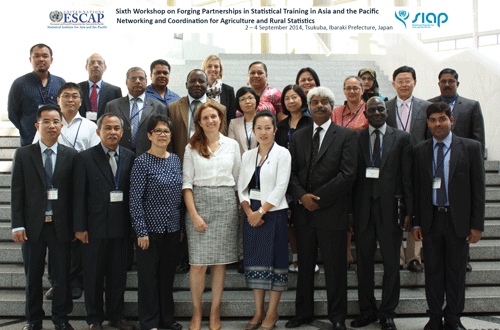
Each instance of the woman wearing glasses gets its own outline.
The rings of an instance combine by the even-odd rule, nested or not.
[[[388,101],[388,98],[381,95],[379,91],[379,86],[376,77],[376,73],[374,69],[368,68],[364,68],[359,70],[358,75],[363,81],[364,92],[362,97],[365,102],[371,97],[376,96],[381,97],[384,101]]]
[[[148,137],[151,142],[151,148],[136,159],[131,172],[130,209],[133,227],[137,238],[136,245],[138,277],[138,313],[141,329],[145,330],[161,328],[179,330],[183,327],[174,320],[174,305],[172,291],[176,265],[175,254],[175,248],[184,235],[180,233],[184,227],[181,215],[182,189],[182,165],[177,155],[167,152],[167,147],[171,140],[172,121],[164,115],[155,114],[148,121]]]

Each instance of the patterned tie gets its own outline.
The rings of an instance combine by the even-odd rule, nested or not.
[[[131,114],[132,138],[132,144],[134,148],[136,147],[137,139],[137,134],[139,125],[140,117],[137,101],[140,99],[138,98],[134,98],[132,99],[133,103]]]
[[[44,152],[46,155],[45,167],[45,171],[47,176],[46,181],[47,179],[46,186],[47,190],[51,188],[52,181],[53,175],[53,167],[52,158],[53,150],[49,148],[47,148]],[[52,209],[52,202],[51,200],[47,200],[46,205],[46,211],[51,211]]]
[[[93,112],[97,112],[97,84],[94,83],[92,87],[91,98],[90,96],[91,107],[91,111]]]
[[[314,168],[316,164],[317,156],[319,151],[320,145],[320,139],[319,135],[321,130],[322,130],[322,127],[317,127],[314,136],[313,134],[312,144],[311,157],[308,176],[308,185],[309,191],[311,188],[311,181],[310,179],[314,170]]]
[[[447,199],[444,176],[444,166],[445,166],[443,158],[443,150],[444,144],[443,142],[439,142],[437,143],[438,147],[436,165],[436,166],[440,166],[438,167],[435,175],[441,179],[441,184],[440,189],[437,189],[436,194],[436,202],[438,206],[445,206]]]
[[[195,131],[195,127],[194,118],[196,111],[201,103],[199,100],[194,100],[191,104],[191,110],[190,108],[191,113],[190,130],[188,138],[188,141],[194,133]]]
[[[109,150],[108,153],[109,159],[109,163],[114,177],[116,177],[117,167],[117,163],[115,157],[114,157],[116,152],[111,150]]]
[[[409,113],[409,109],[407,104],[403,101],[401,109],[401,120],[403,127],[402,125],[401,129],[406,131],[409,132],[409,118],[408,120]],[[404,126],[405,125],[406,125],[408,126]],[[406,127],[406,129],[404,128]]]

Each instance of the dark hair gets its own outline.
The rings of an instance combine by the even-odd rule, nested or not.
[[[429,119],[432,114],[445,112],[448,117],[450,118],[452,117],[451,113],[451,110],[450,105],[444,102],[436,102],[429,105],[426,110],[427,119]]]
[[[32,54],[35,47],[42,48],[48,48],[50,55],[51,58],[53,54],[53,53],[51,48],[47,45],[42,43],[38,43],[40,44],[37,44],[31,47],[30,52],[30,58]]]
[[[285,101],[285,95],[289,90],[293,90],[294,91],[299,95],[302,102],[301,111],[302,112],[307,111],[308,107],[307,102],[307,98],[304,92],[301,87],[297,84],[293,84],[295,85],[287,85],[283,90],[281,100],[283,114],[287,115],[288,116],[290,115],[290,111],[286,108]]]
[[[393,76],[393,81],[395,81],[396,77],[398,74],[408,72],[412,74],[414,80],[416,80],[416,75],[415,70],[411,67],[406,66],[402,66],[394,71]]]
[[[439,81],[440,80],[442,75],[445,74],[450,74],[454,75],[454,77],[458,82],[458,77],[459,77],[457,72],[456,71],[456,70],[450,68],[446,68],[442,70],[441,70],[438,76]]]
[[[62,121],[62,114],[59,106],[58,105],[50,104],[46,104],[38,108],[36,115],[37,121],[40,120],[41,117],[43,112],[48,111],[57,111]]]
[[[150,70],[152,74],[156,65],[164,65],[168,67],[169,72],[169,74],[171,70],[171,66],[166,60],[160,59],[153,61],[150,66]]]
[[[194,69],[190,71],[187,76],[186,81],[187,83],[189,79],[189,77],[191,74],[192,73],[196,71],[202,72],[205,77],[208,83],[208,77],[204,71],[200,69]]]
[[[142,68],[138,67],[132,67],[129,69],[128,70],[126,74],[126,79],[128,79],[130,74],[134,71],[142,71],[147,79],[147,75],[146,73]]]
[[[97,123],[98,129],[101,129],[102,125],[102,120],[103,122],[104,118],[111,117],[115,117],[119,119],[122,129],[124,124],[122,118],[117,115],[113,113],[106,113],[104,114],[98,118]]]
[[[267,75],[268,71],[267,73],[267,67],[263,62],[259,61],[254,61],[256,62],[251,63],[248,68],[248,71],[250,71],[251,66],[255,65],[256,64],[261,64],[264,68],[264,70]]]
[[[224,113],[219,106],[215,103],[211,101],[204,103],[196,110],[194,118],[195,128],[195,132],[189,141],[192,150],[196,150],[202,157],[206,158],[210,158],[210,153],[208,149],[208,143],[207,138],[200,124],[202,111],[207,108],[212,108],[216,110],[218,114],[220,120],[219,133],[223,130],[225,123],[225,118]]]
[[[71,82],[67,82],[60,87],[58,91],[57,97],[60,97],[63,91],[67,89],[76,89],[78,92],[80,97],[82,97],[82,92],[78,84]]]
[[[320,86],[320,82],[319,78],[317,74],[313,69],[309,67],[305,67],[305,68],[300,69],[296,77],[296,83],[298,86],[299,82],[299,78],[302,73],[306,72],[310,72],[314,80],[315,80],[316,86]]]
[[[253,120],[252,128],[255,128],[256,122],[257,119],[261,117],[267,117],[271,118],[273,125],[274,128],[276,128],[276,118],[272,112],[268,110],[264,110],[257,112]]]
[[[241,108],[239,104],[239,98],[247,93],[250,93],[255,97],[256,101],[256,109],[259,104],[260,100],[260,96],[250,87],[244,86],[245,87],[241,87],[236,93],[235,101],[234,106],[235,110],[242,112]]]
[[[172,122],[169,117],[163,114],[153,114],[155,115],[151,116],[147,124],[147,131],[148,133],[154,130],[158,123],[166,123],[171,132],[172,132],[173,125]]]

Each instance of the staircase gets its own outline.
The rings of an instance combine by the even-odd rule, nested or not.
[[[483,239],[477,244],[470,245],[473,272],[467,274],[467,281],[465,313],[483,313],[498,312],[500,308],[500,170],[499,161],[487,161],[485,165],[486,169],[486,219]],[[8,122],[0,122],[0,316],[19,317],[24,316],[25,300],[25,278],[20,245],[12,242],[10,219],[10,203],[11,165],[14,152],[19,145],[18,131]],[[238,274],[234,267],[229,266],[225,284],[221,313],[223,317],[250,317],[254,312],[253,293],[245,287],[244,275]],[[401,299],[397,310],[397,314],[418,315],[424,314],[427,308],[424,291],[424,274],[416,274],[402,269],[401,274]],[[174,286],[175,290],[176,314],[180,317],[190,317],[192,310],[188,275],[176,275]],[[125,300],[125,314],[133,318],[137,317],[137,272],[133,270],[128,273]],[[294,304],[295,300],[296,274],[289,274],[289,290],[283,294],[278,313],[283,316],[293,316],[295,309]],[[326,297],[323,268],[316,277],[315,315],[326,315]],[[353,266],[348,271],[348,314],[353,315],[358,314],[357,293],[357,279]],[[380,260],[380,253],[376,254],[377,263],[375,269],[376,297],[380,299],[383,270]],[[74,300],[74,309],[71,315],[77,317],[85,316],[84,299]],[[209,312],[211,294],[209,290],[203,295],[204,311]],[[50,301],[44,301],[45,312],[50,313]],[[44,275],[43,286],[47,289],[50,285]],[[211,287],[207,276],[207,288]]]

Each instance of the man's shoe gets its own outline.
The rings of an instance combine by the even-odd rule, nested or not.
[[[467,272],[471,272],[472,270],[472,266],[468,261],[467,263],[466,270]]]
[[[165,326],[165,329],[176,330],[182,330],[182,328],[183,328],[181,324],[177,322],[173,323],[173,324],[169,326]]]
[[[67,321],[66,323],[58,324],[60,325],[55,325],[55,330],[74,330],[74,329]]]
[[[425,324],[424,330],[443,330],[444,328],[443,324],[442,319],[438,318],[433,319],[431,318],[426,325]]]
[[[459,321],[455,323],[449,323],[445,322],[444,329],[447,330],[466,330],[466,328],[462,325],[460,321]]]
[[[130,322],[123,319],[122,320],[116,321],[109,321],[109,325],[118,328],[122,330],[135,330],[135,325]]]
[[[333,324],[332,330],[346,330],[346,327],[344,323],[337,322]]]
[[[376,316],[372,314],[373,315],[364,315],[362,314],[360,315],[350,323],[351,326],[356,328],[361,327],[363,327],[378,320]]]
[[[187,274],[189,272],[190,268],[189,264],[186,262],[181,262],[176,268],[176,274]]]
[[[380,322],[382,330],[397,330],[397,328],[394,322],[394,319],[392,318],[384,318],[386,319],[381,319]]]
[[[423,267],[418,260],[413,260],[409,263],[408,268],[409,270],[413,272],[417,272],[418,273],[423,272]]]
[[[52,287],[46,292],[45,297],[45,299],[48,300],[52,300],[53,298],[53,287]]]
[[[83,289],[82,288],[78,286],[75,286],[71,288],[71,291],[72,299],[77,299],[81,298],[83,293]]]
[[[26,324],[23,328],[23,330],[42,330],[42,324],[40,321],[39,323],[33,324]]]
[[[240,260],[238,263],[238,268],[237,272],[242,274],[245,273],[244,267],[244,263],[243,260]]]
[[[91,324],[89,327],[89,330],[103,330],[103,328],[101,324],[99,323],[93,323],[95,324]]]
[[[303,324],[308,324],[312,322],[313,321],[312,317],[309,317],[295,316],[285,324],[285,327],[288,328],[296,328],[302,325]]]

